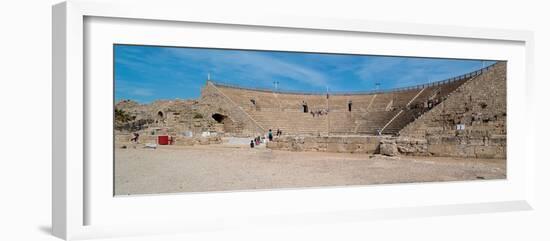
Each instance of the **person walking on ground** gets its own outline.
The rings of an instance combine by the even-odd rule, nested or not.
[[[133,139],[132,137],[130,141],[137,144],[139,140],[139,133],[133,133]]]
[[[254,142],[255,141],[251,140],[250,145],[251,148],[254,148],[255,144],[254,146]]]

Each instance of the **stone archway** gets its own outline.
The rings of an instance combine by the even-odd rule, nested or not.
[[[225,115],[218,113],[214,113],[211,117],[219,124],[223,126],[223,128],[222,126],[224,132],[233,132],[235,131],[234,122],[226,115]]]

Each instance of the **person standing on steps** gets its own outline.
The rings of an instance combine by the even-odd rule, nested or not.
[[[304,113],[308,113],[308,107],[307,103],[303,100],[302,103],[303,111]]]
[[[269,141],[272,141],[273,139],[273,134],[271,129],[269,129],[268,135]]]

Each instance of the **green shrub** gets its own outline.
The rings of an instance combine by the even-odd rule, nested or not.
[[[199,113],[195,113],[193,118],[195,119],[199,119],[203,118],[203,115]]]

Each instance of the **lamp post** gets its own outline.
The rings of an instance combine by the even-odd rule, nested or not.
[[[327,85],[326,88],[326,107],[327,117],[326,115],[327,121],[327,136],[330,136],[330,120],[329,115],[330,117],[329,102],[329,90]]]

